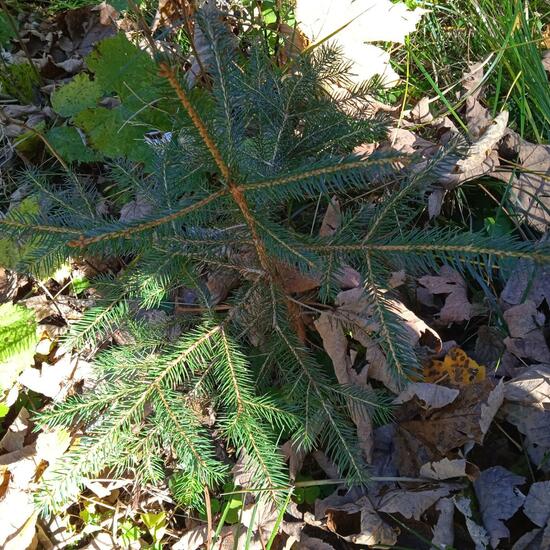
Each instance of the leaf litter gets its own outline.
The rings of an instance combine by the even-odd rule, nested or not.
[[[500,372],[485,363],[478,345],[463,350],[445,340],[449,332],[464,346],[463,330],[479,318],[487,320],[488,310],[469,296],[465,275],[446,267],[415,280],[417,303],[407,293],[410,280],[405,272],[394,273],[388,283],[388,296],[412,342],[425,357],[424,381],[412,380],[404,389],[396,384],[375,334],[378,329],[361,291],[361,275],[350,267],[339,276],[340,292],[332,309],[322,313],[313,321],[340,384],[364,388],[383,387],[393,396],[395,423],[379,426],[364,410],[354,418],[365,456],[370,460],[374,474],[388,479],[348,491],[336,484],[336,491],[301,509],[291,500],[276,537],[290,548],[295,543],[304,548],[339,548],[338,538],[355,545],[399,545],[410,528],[417,530],[436,547],[508,548],[514,538],[514,549],[547,548],[550,541],[550,484],[543,476],[550,472],[550,351],[547,344],[550,285],[546,265],[537,268],[524,262],[505,281],[500,299],[503,325],[495,364],[507,362],[514,367]],[[470,133],[463,141],[463,152],[444,164],[426,202],[432,217],[438,217],[451,190],[483,174],[510,182],[510,194],[529,225],[538,230],[548,225],[550,153],[548,146],[527,143],[509,128],[506,110],[493,117],[482,103],[482,66],[478,63],[463,80],[464,117]],[[41,532],[31,493],[37,481],[72,442],[68,432],[35,433],[26,407],[8,417],[0,444],[0,518],[11,518],[0,526],[0,547],[8,549],[33,548]],[[106,4],[64,12],[45,27],[34,23],[31,17],[24,20],[20,31],[45,82],[39,91],[47,98],[62,81],[83,78],[84,60],[96,42],[117,32],[117,10]],[[56,336],[37,351],[15,381],[9,408],[25,390],[56,400],[90,377],[89,365],[65,350],[58,350]],[[384,146],[419,155],[425,163],[461,134],[451,120],[432,116],[429,98],[422,98],[402,121],[403,127],[393,130]],[[78,319],[93,301],[62,293],[54,301],[39,291],[25,300],[18,299],[19,290],[29,282],[4,268],[0,274],[2,302],[16,301],[33,310],[40,327],[58,316],[61,324]],[[251,548],[262,548],[277,520],[277,511],[249,500],[237,524],[223,527],[216,548],[242,546],[247,538]],[[365,36],[357,18],[344,44],[362,71],[378,67],[390,85],[396,77],[378,48],[363,42],[380,38]],[[5,135],[11,139],[54,118],[51,108],[21,103],[1,107],[6,121]],[[88,488],[104,505],[131,509],[128,479],[106,481],[90,480]],[[179,534],[173,548],[203,548],[209,536],[203,522],[171,523]],[[501,429],[523,450],[509,461],[509,453],[479,459],[489,438],[502,437]],[[338,22],[322,12],[325,22],[318,17],[319,4],[302,0],[303,23],[314,40],[328,21],[334,26]],[[214,304],[222,303],[232,288],[234,274],[210,272],[207,284]],[[120,208],[120,221],[137,220],[150,214],[148,198],[137,196]],[[327,207],[319,233],[322,237],[336,234],[341,223],[340,204],[334,198]],[[306,294],[323,284],[316,273],[306,280],[289,274],[286,291],[295,295]],[[168,0],[159,5],[159,25],[173,26],[178,9],[187,9],[187,3]],[[407,11],[393,40],[399,41],[419,23],[422,10]],[[85,548],[112,547],[120,542],[108,532],[99,532]],[[522,470],[534,469],[537,481],[516,473],[517,463],[526,453],[530,461]],[[156,510],[173,504],[161,491],[149,496]],[[514,520],[523,513],[532,523],[530,532],[518,530]],[[309,457],[288,453],[297,475]],[[417,133],[418,123],[436,131],[437,139]],[[318,453],[315,457],[326,473],[334,470]],[[372,53],[378,61],[367,68],[363,54]],[[379,104],[379,108],[397,117],[399,111]],[[17,51],[15,63],[24,61],[22,51]]]

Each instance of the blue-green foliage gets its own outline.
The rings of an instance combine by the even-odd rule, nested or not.
[[[98,303],[73,330],[73,343],[98,349],[117,328],[135,335],[128,345],[111,348],[97,355],[97,387],[44,411],[38,423],[49,426],[82,425],[86,433],[67,455],[46,472],[42,503],[46,508],[72,500],[86,478],[99,475],[107,467],[118,473],[130,469],[141,483],[167,478],[178,501],[200,507],[203,486],[216,487],[228,473],[227,455],[239,456],[254,488],[268,489],[261,494],[278,499],[277,489],[289,482],[278,444],[288,438],[306,451],[323,447],[348,479],[363,482],[369,477],[352,419],[364,414],[384,417],[384,400],[371,392],[339,385],[333,371],[320,363],[302,339],[296,303],[285,289],[280,267],[323,278],[322,300],[333,300],[342,266],[351,265],[363,274],[365,295],[372,304],[373,325],[379,326],[377,339],[398,382],[418,370],[418,360],[386,286],[391,272],[403,268],[413,275],[445,262],[483,278],[490,277],[500,258],[549,261],[549,246],[523,243],[511,236],[497,237],[417,227],[422,194],[431,172],[413,175],[397,169],[403,157],[388,153],[363,157],[353,153],[356,146],[385,137],[384,120],[349,108],[369,93],[369,86],[352,87],[348,77],[350,67],[329,46],[294,60],[285,70],[275,66],[261,46],[239,49],[219,18],[199,13],[197,22],[211,46],[206,65],[210,84],[189,91],[168,68],[163,69],[175,90],[167,88],[149,59],[119,37],[104,42],[87,62],[104,93],[116,93],[122,103],[114,109],[90,105],[73,116],[104,155],[133,157],[134,149],[120,137],[141,127],[128,124],[117,135],[124,144],[108,139],[130,112],[148,125],[160,120],[173,130],[173,140],[147,148],[153,170],[140,171],[120,162],[110,175],[108,183],[128,199],[145,206],[132,218],[97,211],[101,191],[73,175],[65,181],[32,176],[28,181],[43,197],[44,208],[31,218],[15,214],[0,221],[0,230],[9,237],[32,238],[35,249],[23,262],[29,269],[50,264],[56,258],[79,254],[121,257],[127,265],[120,273],[97,281]],[[290,212],[311,207],[334,192],[348,200],[341,227],[334,236],[314,237]],[[166,322],[153,328],[140,318],[145,308],[169,309],[179,291],[194,295],[193,313],[174,320],[177,338]],[[215,314],[203,276],[219,270],[238,273],[238,283],[221,314]],[[377,199],[366,207],[358,197],[375,190]],[[107,66],[102,60],[116,43],[121,49]],[[350,92],[330,92],[335,86]],[[73,86],[92,86],[82,80]],[[137,113],[144,104],[155,106]]]

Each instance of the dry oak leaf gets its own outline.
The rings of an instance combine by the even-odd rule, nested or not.
[[[550,522],[543,528],[536,528],[524,534],[521,538],[516,541],[511,550],[548,550],[550,547]]]
[[[486,377],[486,369],[483,365],[479,365],[476,361],[471,358],[459,347],[453,347],[445,356],[443,361],[432,359],[423,369],[424,380],[427,382],[437,383],[441,382],[460,387],[475,383],[482,382]]]
[[[516,204],[525,215],[528,222],[540,231],[546,231],[550,222],[550,145],[533,144],[521,141],[519,152],[519,163],[522,169],[515,185],[511,186],[511,195]]]
[[[526,436],[527,450],[533,462],[540,467],[545,463],[545,455],[550,452],[550,365],[533,365],[505,385],[505,391],[506,403],[501,410],[507,421],[516,426],[519,431]]]
[[[467,286],[462,276],[456,271],[448,266],[442,266],[438,276],[433,276],[427,275],[422,277],[417,281],[432,294],[446,294],[445,303],[438,316],[438,320],[443,324],[466,321],[470,320],[474,312],[474,308],[468,299]]]
[[[503,521],[511,518],[524,503],[525,497],[516,487],[525,483],[525,478],[514,474],[501,466],[496,466],[483,471],[474,483],[474,487],[478,501],[483,523],[489,534],[492,547],[496,548],[502,538],[507,538],[511,535]]]
[[[340,292],[335,301],[336,308],[331,312],[324,312],[315,323],[323,338],[325,348],[329,354],[338,355],[340,359],[332,359],[338,376],[343,372],[352,383],[365,384],[369,377],[380,381],[394,393],[399,393],[399,388],[380,346],[374,341],[373,337],[379,328],[372,315],[372,308],[362,289],[358,287],[349,290]],[[395,311],[401,318],[410,336],[410,342],[413,347],[421,342],[431,344],[432,349],[440,349],[442,339],[412,312],[399,302],[393,301]],[[355,340],[366,348],[366,364],[358,374],[352,366],[353,362],[348,351],[347,332]]]
[[[33,495],[34,483],[37,476],[43,469],[45,460],[52,461],[63,453],[68,446],[69,438],[62,436],[57,431],[50,434],[40,433],[35,443],[24,446],[24,440],[20,437],[12,438],[8,446],[3,442],[3,447],[13,449],[0,457],[0,472],[2,476],[0,500],[0,547],[4,550],[24,550],[31,547],[36,533],[36,522],[38,513],[35,509]],[[23,432],[27,431],[29,425],[21,425]]]
[[[508,111],[502,111],[485,130],[482,136],[472,144],[469,148],[465,158],[458,161],[457,168],[459,172],[466,174],[474,170],[483,163],[490,154],[495,146],[502,138],[507,127],[508,119]]]

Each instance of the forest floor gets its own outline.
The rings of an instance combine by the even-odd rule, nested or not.
[[[352,315],[358,335],[369,320],[359,289],[352,285],[340,293],[332,310],[308,315],[306,323],[336,369],[348,369],[358,378],[366,374],[393,397],[393,421],[358,435],[368,450],[374,481],[367,496],[362,488],[347,489],[322,450],[305,457],[284,445],[296,484],[289,488],[284,510],[273,509],[229,488],[207,497],[205,514],[179,508],[173,501],[167,486],[135,487],[131,475],[90,480],[80,498],[64,511],[47,519],[36,514],[32,496],[42,474],[71,445],[71,433],[34,431],[33,413],[86,385],[94,353],[63,346],[63,336],[95,301],[93,278],[114,268],[111,263],[88,258],[71,261],[42,280],[12,269],[21,250],[6,238],[0,239],[0,335],[6,339],[20,326],[26,343],[15,355],[0,354],[0,548],[15,550],[31,548],[171,548],[189,550],[207,548],[281,548],[336,549],[354,548],[543,550],[550,548],[550,267],[522,261],[489,285],[493,298],[480,290],[479,280],[445,266],[416,278],[395,271],[389,284],[403,296],[401,316],[423,358],[424,375],[401,392],[390,377],[381,352],[331,326],[331,316]],[[531,242],[546,240],[550,209],[550,32],[548,6],[543,2],[503,2],[459,0],[435,4],[413,0],[406,5],[429,8],[403,43],[376,40],[390,57],[401,82],[372,98],[372,112],[385,113],[391,122],[387,140],[366,146],[369,151],[398,151],[429,163],[452,139],[464,142],[465,160],[459,169],[451,167],[426,196],[425,218],[443,227],[449,224],[496,237],[512,232]],[[122,33],[147,50],[151,37],[164,52],[189,52],[188,34],[180,14],[187,4],[184,0],[104,3],[96,6],[81,0],[30,2],[5,0],[1,3],[0,133],[0,215],[25,214],[41,207],[16,181],[21,168],[71,164],[91,183],[104,177],[102,152],[88,148],[71,120],[84,98],[53,92],[89,71],[85,59],[100,41]],[[294,24],[294,15],[281,22],[275,2],[244,3],[259,25],[285,43]],[[336,197],[316,213],[332,231],[342,223],[341,203]],[[220,273],[207,282],[222,308],[233,283]],[[297,297],[308,297],[316,284],[296,278],[290,291]],[[119,210],[129,220],[138,218],[142,205],[134,199]],[[124,345],[124,332],[115,327],[107,341]],[[132,162],[131,146],[119,150]],[[150,134],[148,140],[162,140],[167,136]],[[291,55],[290,47],[273,55]]]

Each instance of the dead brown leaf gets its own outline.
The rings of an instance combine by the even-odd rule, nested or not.
[[[483,526],[477,524],[472,518],[473,515],[471,507],[471,502],[470,498],[463,496],[455,496],[453,499],[455,506],[465,517],[467,529],[475,545],[475,550],[485,550],[489,542],[489,535]]]
[[[527,451],[531,459],[536,466],[546,470],[544,455],[550,451],[550,410],[549,381],[550,365],[533,365],[506,384],[506,402],[502,408],[502,412],[507,421],[516,426],[519,431],[526,436]]]
[[[469,148],[465,158],[458,161],[457,168],[459,172],[466,174],[473,171],[484,162],[491,153],[496,145],[504,135],[507,127],[508,119],[508,111],[502,111],[486,128],[480,138],[475,141]]]
[[[436,525],[435,524],[431,544],[437,548],[443,548],[452,547],[454,543],[454,504],[452,498],[442,498],[437,502],[435,507],[439,514]]]
[[[431,489],[414,490],[404,489],[397,489],[391,490],[384,494],[375,505],[379,512],[394,513],[398,513],[408,519],[413,518],[417,520],[421,519],[422,514],[442,498],[447,496],[454,490],[461,488],[461,485],[455,485],[447,484]]]
[[[25,439],[30,429],[29,413],[26,408],[22,407],[18,415],[13,421],[0,441],[0,451],[5,451],[9,453],[23,448]]]
[[[517,305],[521,303],[525,300],[532,300],[538,308],[544,299],[549,306],[550,304],[550,266],[544,265],[537,265],[527,260],[520,260],[508,280],[501,294],[501,299],[512,305]]]
[[[149,200],[143,196],[139,196],[135,199],[130,201],[121,208],[119,220],[121,222],[126,223],[142,219],[148,216],[152,212],[153,206]]]
[[[525,497],[516,487],[525,483],[525,478],[514,474],[501,466],[496,466],[483,471],[474,483],[474,487],[479,504],[480,513],[485,527],[489,534],[492,547],[496,549],[500,540],[510,536],[510,532],[503,522],[513,516],[523,504]]]
[[[521,169],[517,182],[511,189],[511,195],[519,208],[525,215],[528,222],[541,231],[545,231],[550,223],[550,184],[549,180],[550,166],[550,145],[538,145],[522,142],[519,152],[519,161]]]
[[[415,396],[422,402],[422,406],[431,409],[437,409],[445,406],[453,402],[459,394],[459,390],[440,385],[428,383],[422,383],[412,383],[407,386],[404,391],[400,393],[394,401],[394,404],[399,404],[412,400]]]
[[[466,321],[470,319],[474,312],[474,308],[468,299],[468,293],[466,283],[461,275],[449,266],[442,266],[438,276],[431,276],[427,275],[420,278],[418,282],[430,292],[437,295],[441,294],[446,295],[444,306],[440,311],[438,317],[439,321],[443,324]]]
[[[504,312],[504,318],[507,324],[510,336],[504,339],[504,343],[508,351],[520,358],[543,362],[549,361],[550,355],[550,350],[546,343],[542,328],[545,322],[545,318],[544,314],[538,311],[533,301],[528,300],[524,303],[510,308]]]
[[[480,383],[469,385],[460,389],[460,393],[450,404],[436,410],[425,410],[422,406],[415,410],[419,418],[404,421],[399,424],[398,431],[407,433],[427,447],[429,456],[442,458],[448,455],[451,451],[460,447],[468,442],[482,443],[487,430],[502,402],[504,394],[504,386],[501,382],[495,386],[493,382],[488,379]],[[435,459],[429,458],[421,464]]]
[[[451,460],[446,457],[441,460],[424,464],[420,469],[420,476],[436,480],[443,480],[461,477],[470,477],[477,474],[476,469],[463,458],[453,459]]]
[[[529,405],[542,410],[546,410],[550,405],[550,365],[532,365],[518,376],[505,384],[505,399],[510,402],[517,402],[525,405]]]
[[[88,6],[63,12],[57,18],[57,25],[63,36],[67,38],[72,42],[71,46],[64,44],[60,49],[72,47],[71,53],[76,54],[82,57],[90,53],[94,45],[98,42],[108,37],[112,36],[117,33],[116,20],[119,14],[114,8],[107,3],[103,2],[95,6]]]
[[[330,502],[331,497],[325,500],[323,514],[318,514],[316,509],[316,516],[319,520],[322,516],[327,516],[327,525],[330,530],[340,535],[343,539],[356,544],[374,545],[381,544],[392,546],[396,544],[398,532],[382,520],[368,497],[364,496],[353,502],[338,502],[338,497]]]
[[[426,124],[432,122],[434,118],[429,109],[430,101],[428,97],[422,97],[418,102],[412,109],[410,115],[412,120],[417,123],[422,124]]]
[[[540,527],[544,527],[550,519],[550,481],[534,482],[530,488],[524,503],[524,512],[531,521]]]
[[[550,146],[530,143],[524,140],[515,132],[508,130],[499,147],[500,155],[518,167],[514,174],[510,170],[500,171],[491,175],[510,184],[510,198],[524,215],[527,222],[540,231],[544,233],[550,222],[550,187],[549,183],[550,163]]]
[[[22,305],[34,310],[37,322],[39,322],[49,317],[62,315],[65,320],[77,320],[81,318],[85,310],[93,304],[93,300],[80,299],[67,295],[60,294],[55,298],[55,302],[50,299],[46,295],[42,294],[20,301]]]
[[[337,197],[332,197],[324,215],[319,233],[319,237],[328,237],[334,235],[340,227],[342,218],[340,204]]]
[[[315,322],[315,326],[322,338],[325,350],[331,359],[338,382],[342,385],[359,385],[365,388],[370,388],[365,380],[360,380],[353,368],[353,364],[348,348],[348,343],[342,323],[334,316],[328,312],[324,312]],[[369,463],[372,458],[372,449],[373,445],[372,436],[373,427],[367,410],[357,411],[356,407],[351,407],[353,419],[357,427],[357,431],[360,445]]]
[[[29,367],[24,370],[19,378],[19,383],[31,390],[51,398],[56,398],[63,389],[64,386],[75,372],[77,363],[75,359],[71,358],[70,354],[66,354],[65,356],[54,364],[43,363],[40,369]]]

